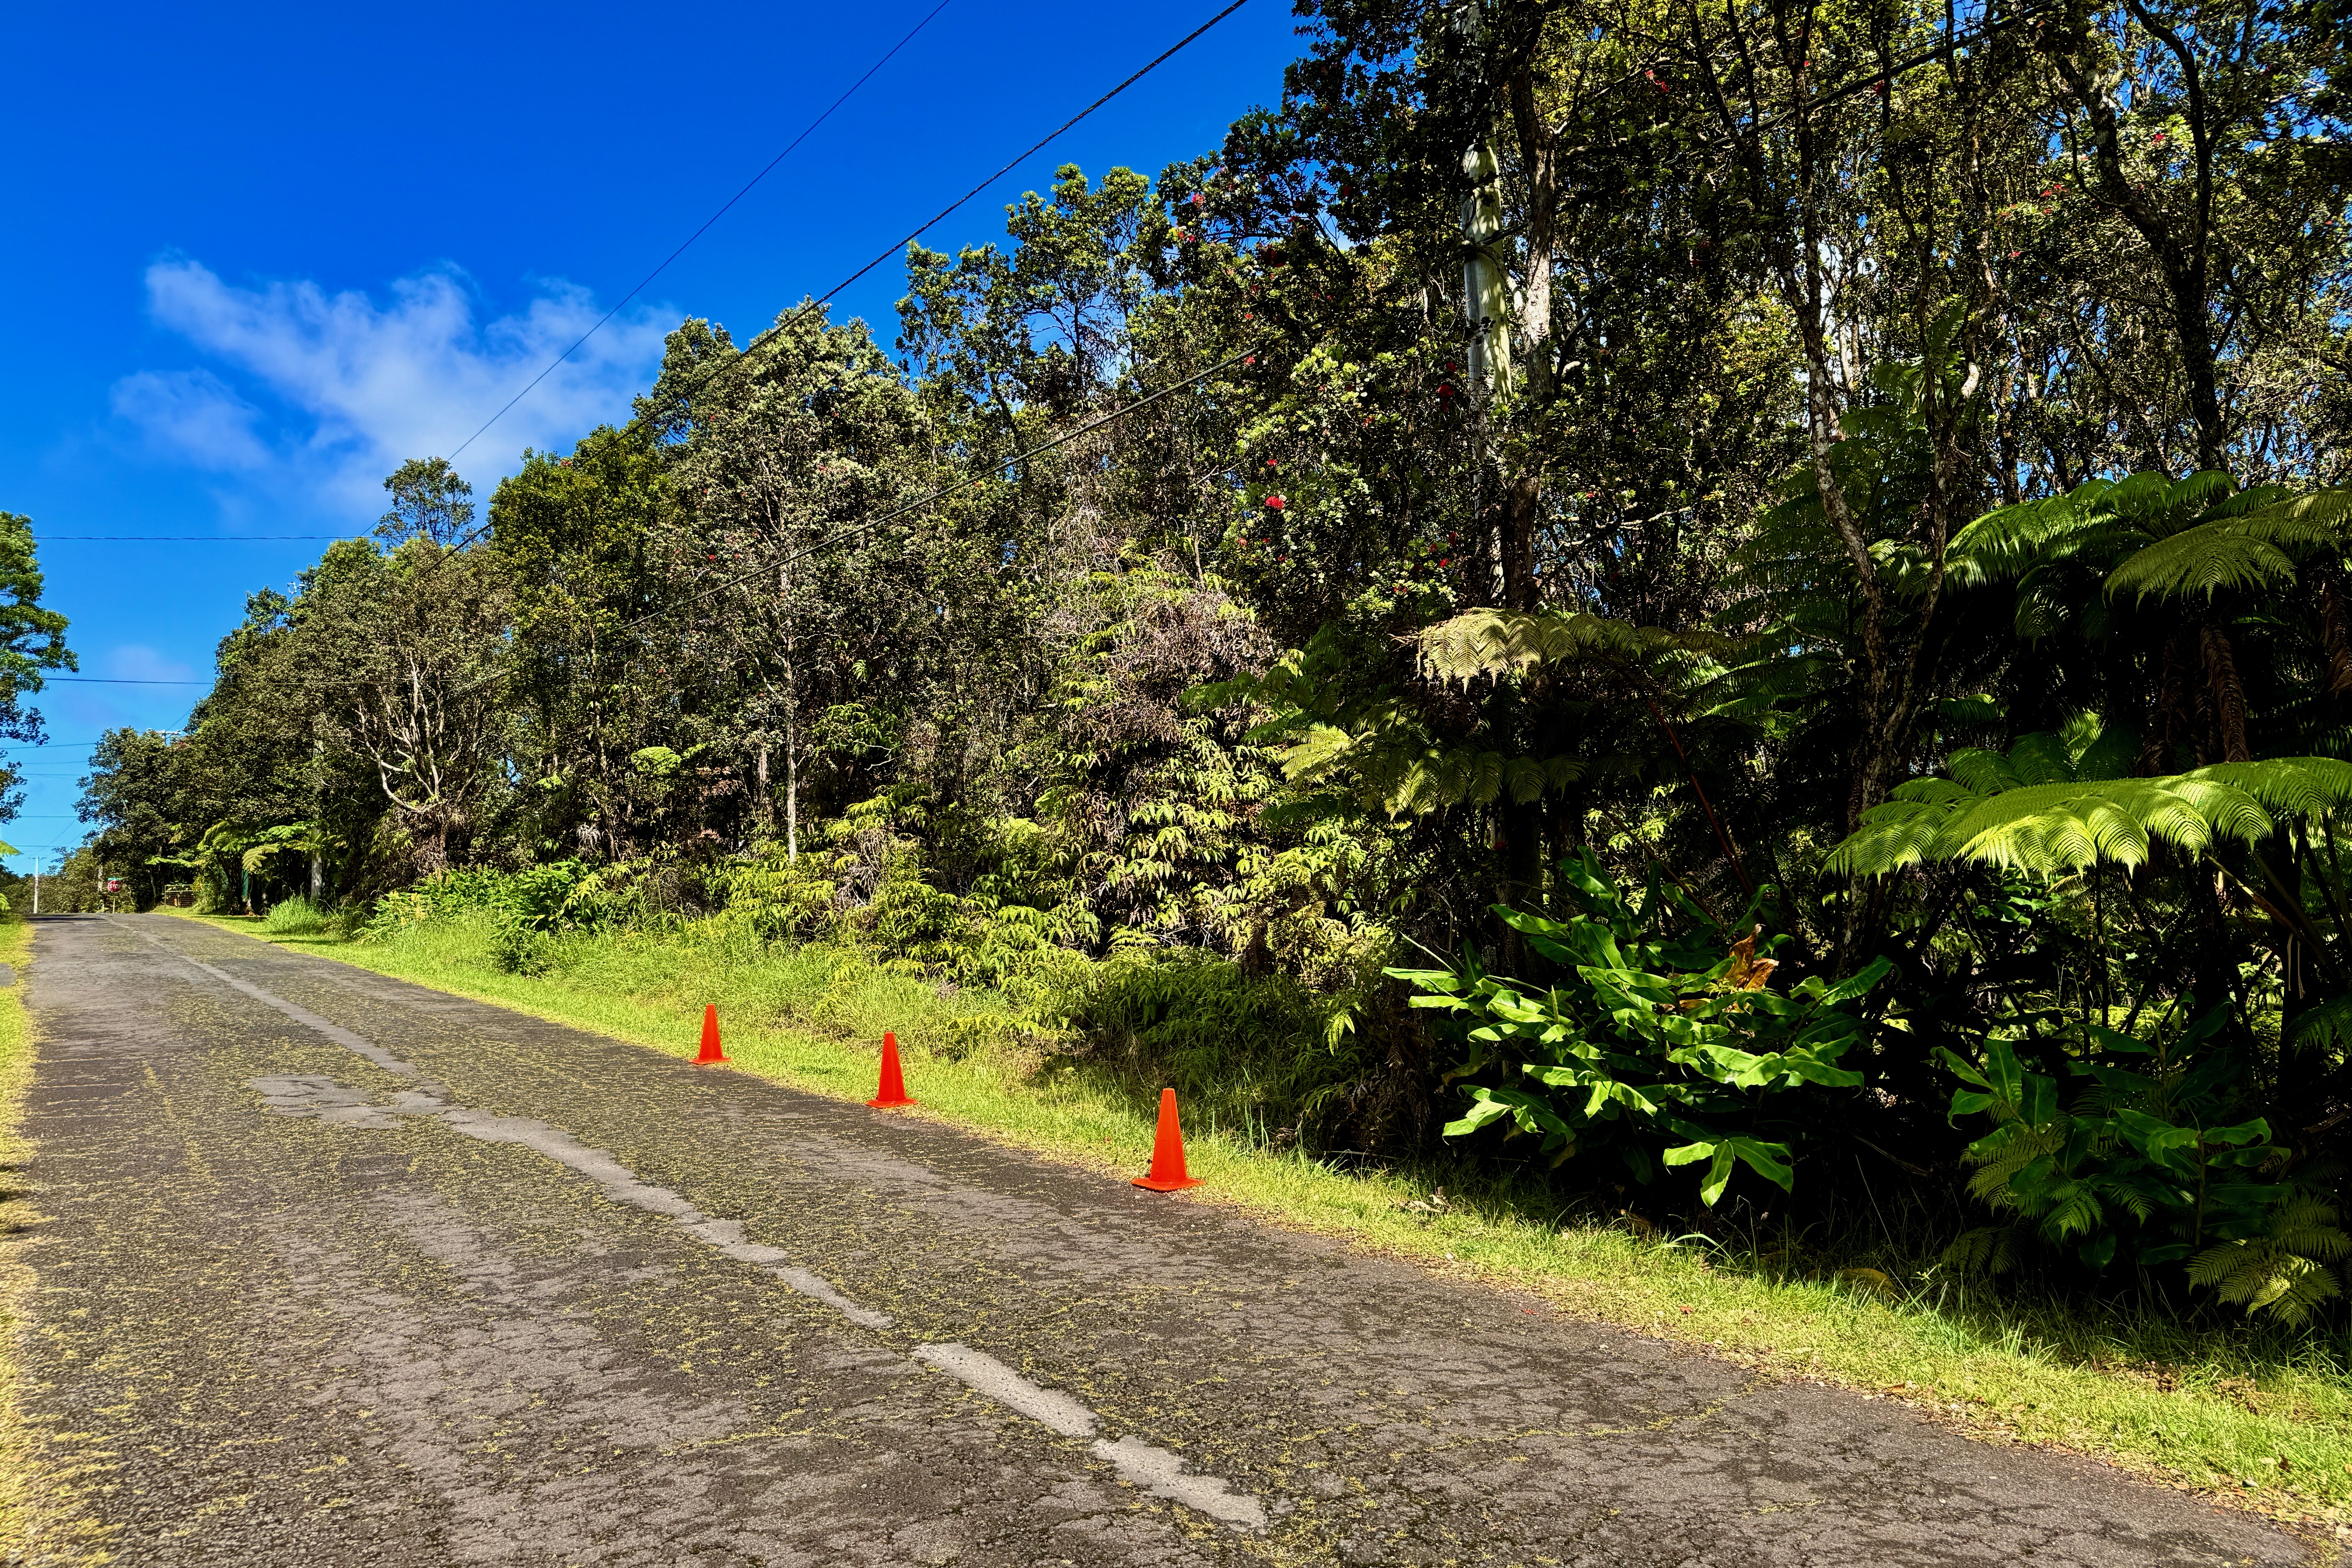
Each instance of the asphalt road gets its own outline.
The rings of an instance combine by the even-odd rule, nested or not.
[[[1973,1445],[1896,1405],[1786,1382],[1222,1212],[1045,1163],[932,1124],[814,1098],[164,917],[45,921],[27,982],[43,1044],[26,1111],[37,1225],[8,1245],[35,1271],[19,1349],[43,1521],[31,1561],[192,1564],[1015,1564],[1471,1563],[1695,1568],[1758,1564],[2282,1564],[2304,1561],[2298,1543],[2262,1524],[2066,1457]]]

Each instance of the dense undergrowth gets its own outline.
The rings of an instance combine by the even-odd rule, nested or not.
[[[2153,1303],[2100,1302],[2014,1280],[1997,1291],[1944,1264],[1937,1217],[1912,1207],[1828,1230],[1738,1203],[1713,1234],[1670,1230],[1638,1210],[1569,1200],[1537,1171],[1425,1152],[1384,1158],[1302,1147],[1268,1108],[1301,1104],[1295,1068],[1205,1075],[1184,1099],[1189,1150],[1205,1200],[1232,1202],[1279,1222],[1536,1291],[1562,1309],[1919,1405],[1985,1439],[2060,1444],[2286,1513],[2335,1514],[2352,1507],[2352,1378],[2340,1341],[2273,1321],[2197,1321]],[[353,932],[275,937],[349,962],[687,1055],[703,1004],[719,1006],[730,1055],[740,1068],[844,1099],[871,1094],[880,1032],[897,1032],[923,1113],[1116,1176],[1140,1169],[1160,1079],[1176,1079],[1188,1048],[1153,1049],[1148,1032],[1118,1049],[1075,1048],[1023,1026],[1024,1007],[993,988],[950,984],[877,955],[853,939],[768,942],[723,917],[555,931],[518,964],[509,910],[478,900],[488,884],[477,879],[462,900],[443,881]],[[1188,988],[1182,963],[1142,988],[1198,1030],[1209,1028],[1221,987]],[[226,920],[232,928],[268,934],[259,920]]]

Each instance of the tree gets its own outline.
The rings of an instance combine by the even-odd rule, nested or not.
[[[79,819],[99,828],[91,847],[122,879],[137,910],[152,909],[170,883],[185,880],[194,864],[186,858],[194,846],[180,816],[186,786],[181,765],[186,758],[169,737],[158,731],[124,728],[107,731],[91,753],[89,773],[80,780]]]
[[[471,487],[442,458],[410,458],[383,480],[383,488],[393,498],[393,505],[375,526],[374,535],[394,548],[416,538],[443,548],[453,547],[470,531],[475,513]]]
[[[0,740],[38,746],[46,739],[40,710],[25,705],[26,698],[43,689],[43,672],[79,669],[78,658],[66,646],[67,617],[39,605],[45,581],[37,564],[31,518],[0,510]],[[23,804],[20,770],[13,763],[0,768],[0,822],[11,821]]]

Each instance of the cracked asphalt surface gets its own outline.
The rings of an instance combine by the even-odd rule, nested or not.
[[[1058,1167],[955,1131],[714,1070],[165,916],[44,921],[27,982],[41,1046],[26,1115],[37,1225],[9,1244],[34,1273],[18,1348],[42,1512],[31,1561],[191,1564],[992,1564],[1496,1563],[1682,1568],[1818,1564],[2288,1564],[2302,1545],[2268,1526],[2068,1457],[1975,1445],[1896,1405],[1785,1381],[1190,1202]]]

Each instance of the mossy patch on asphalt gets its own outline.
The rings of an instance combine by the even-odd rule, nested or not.
[[[2158,1314],[2100,1316],[2051,1302],[2014,1302],[1786,1260],[1776,1265],[1563,1217],[1537,1194],[1507,1188],[1456,1190],[1441,1205],[1413,1173],[1355,1168],[1265,1146],[1252,1130],[1187,1126],[1192,1173],[1208,1181],[1186,1200],[1229,1203],[1266,1220],[1541,1296],[1561,1310],[1617,1323],[1761,1367],[1902,1401],[1984,1441],[2064,1447],[2274,1514],[2334,1524],[2352,1520],[2352,1386],[2338,1346],[2271,1331],[2197,1331]],[[1150,1102],[1092,1074],[974,1043],[949,1021],[989,1009],[995,999],[941,988],[835,947],[745,952],[635,933],[570,940],[558,967],[538,977],[502,972],[491,959],[487,929],[457,923],[415,928],[393,942],[352,944],[317,937],[270,938],[319,955],[683,1057],[694,1054],[704,1004],[719,1006],[728,1055],[738,1069],[823,1095],[863,1100],[874,1093],[881,1032],[895,1029],[904,1050],[914,1111],[1057,1160],[1119,1176],[1141,1173],[1151,1146]],[[257,920],[215,919],[220,928],[266,937]]]

